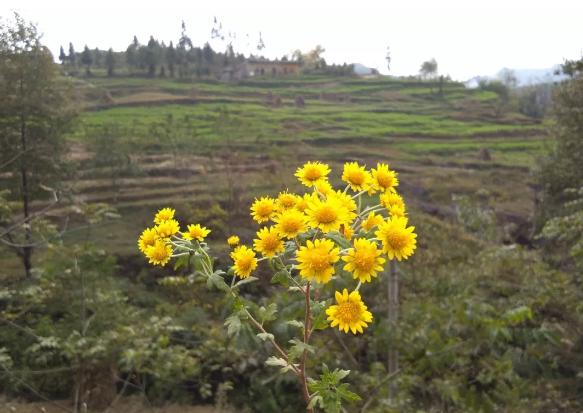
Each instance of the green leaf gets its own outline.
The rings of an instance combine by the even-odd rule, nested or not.
[[[327,315],[325,312],[321,311],[319,314],[312,319],[312,323],[313,329],[318,330],[322,330],[328,327],[329,325],[327,319]]]
[[[272,356],[266,360],[265,364],[269,366],[274,366],[287,367],[288,365],[287,361],[281,358],[280,358]]]
[[[345,238],[337,231],[330,231],[323,237],[333,241],[339,246],[343,249],[346,249],[353,248],[349,241]]]
[[[312,409],[315,407],[318,402],[320,403],[320,407],[323,408],[323,401],[322,397],[316,394],[316,395],[313,396],[308,406],[307,405],[307,410]]]
[[[221,273],[225,273],[221,271],[221,272],[217,271],[211,275],[207,281],[207,286],[209,283],[209,281],[213,284],[219,289],[225,291],[230,291],[230,287],[225,283],[224,278],[219,274]]]
[[[186,266],[188,263],[189,259],[189,255],[184,255],[180,257],[179,258],[175,263],[174,266],[174,270],[176,270],[182,266]]]
[[[304,327],[304,323],[296,320],[290,320],[292,321],[287,321],[286,324],[296,327],[301,328],[303,331]]]
[[[316,233],[316,229],[312,229],[304,233],[300,233],[297,235],[297,239],[300,244],[305,243],[308,239],[312,239]]]
[[[228,328],[228,335],[231,336],[239,332],[241,327],[241,321],[238,315],[234,314],[227,318],[224,325],[229,327]]]
[[[256,335],[258,337],[264,341],[273,340],[274,340],[274,335],[269,333],[260,333]]]
[[[348,390],[349,385],[348,383],[344,383],[337,388],[336,391],[339,396],[349,402],[360,401],[361,399],[358,395]]]
[[[290,348],[289,353],[289,359],[290,361],[296,358],[299,358],[305,350],[314,355],[315,351],[315,350],[313,346],[306,344],[302,342],[297,338],[292,339],[288,342],[295,344]]]
[[[278,283],[278,282],[285,287],[289,287],[289,276],[285,270],[281,270],[283,271],[279,271],[271,278],[271,283]]]
[[[239,297],[235,297],[234,301],[233,302],[233,307],[236,309],[242,309],[244,306],[244,304],[243,300]]]
[[[271,321],[276,319],[275,314],[276,312],[277,314],[277,306],[274,302],[267,307],[268,308],[262,307],[259,310],[259,317],[262,323],[266,321]]]
[[[255,281],[259,279],[256,277],[250,276],[248,277],[243,279],[237,282],[234,286],[234,287],[238,287],[244,284],[250,283]]]

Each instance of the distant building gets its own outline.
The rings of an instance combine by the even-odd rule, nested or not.
[[[294,75],[299,74],[299,67],[297,61],[280,61],[258,60],[253,59],[251,60],[247,60],[229,69],[222,70],[221,80],[236,80],[256,76]]]

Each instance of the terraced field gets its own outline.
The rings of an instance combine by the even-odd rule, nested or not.
[[[503,219],[518,220],[528,216],[533,207],[529,172],[534,156],[544,145],[546,124],[525,117],[511,110],[499,118],[494,116],[490,103],[498,97],[492,93],[468,89],[457,83],[446,84],[442,98],[438,97],[438,83],[380,77],[368,79],[305,76],[294,78],[257,78],[236,83],[208,82],[188,83],[165,79],[123,78],[90,78],[79,80],[79,91],[86,109],[84,115],[85,131],[116,123],[121,139],[135,149],[132,156],[140,172],[117,179],[115,192],[106,171],[91,169],[92,146],[91,135],[81,131],[71,137],[72,155],[81,162],[82,177],[74,186],[85,200],[108,202],[117,207],[123,217],[116,225],[115,238],[108,227],[94,229],[92,235],[110,251],[118,253],[135,253],[135,240],[157,207],[168,205],[187,211],[197,208],[204,210],[217,201],[232,213],[223,234],[217,234],[216,242],[232,231],[252,236],[246,212],[253,197],[267,193],[275,196],[282,189],[301,190],[292,173],[305,160],[318,159],[330,163],[338,186],[343,162],[355,161],[373,165],[386,161],[399,172],[402,192],[414,210],[434,214],[446,219],[451,216],[451,195],[486,189],[492,194],[491,202]],[[163,127],[170,114],[177,123],[188,124],[188,137],[172,148],[152,131]],[[216,123],[224,109],[233,125],[222,132]],[[478,153],[483,146],[488,149],[492,160],[479,160]],[[269,104],[269,96],[282,98],[280,108]],[[294,107],[296,95],[302,95],[306,107]],[[176,133],[185,135],[187,127],[176,126]]]

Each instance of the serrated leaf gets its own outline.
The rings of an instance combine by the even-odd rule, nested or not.
[[[211,274],[209,278],[210,281],[219,289],[225,291],[229,291],[230,287],[225,283],[224,279],[220,274],[219,276],[219,272],[214,272],[216,273]],[[221,273],[225,273],[223,272],[221,271]],[[207,279],[207,283],[208,285],[208,281]]]
[[[185,265],[187,265],[189,261],[189,255],[184,255],[180,257],[179,258],[175,263],[174,266],[174,270],[176,270],[182,266]]]
[[[265,364],[270,366],[274,366],[287,367],[288,365],[287,361],[281,358],[280,358],[272,356],[266,360]]]
[[[339,246],[343,249],[346,249],[353,248],[349,241],[342,235],[337,231],[330,231],[323,237],[333,241]]]
[[[339,396],[349,402],[360,401],[361,399],[358,395],[348,390],[349,385],[348,383],[344,383],[337,388],[336,391]]]
[[[292,321],[287,321],[286,324],[296,327],[301,328],[303,331],[304,327],[304,323],[296,320],[290,320]]]
[[[318,330],[322,330],[328,327],[329,325],[327,319],[327,315],[325,312],[321,311],[319,314],[312,319],[312,325],[313,329]]]
[[[248,277],[243,279],[237,282],[234,286],[234,287],[238,287],[242,285],[250,283],[255,281],[259,279],[256,277],[250,276]]]
[[[289,353],[289,360],[292,360],[301,356],[304,351],[305,350],[314,355],[315,351],[315,350],[313,346],[306,344],[302,342],[299,339],[295,338],[289,341],[289,342],[293,344],[295,344],[290,348]]]
[[[243,300],[239,297],[235,297],[234,301],[233,302],[233,307],[236,309],[242,309],[244,306],[244,304]]]
[[[276,312],[277,314],[277,306],[274,302],[267,307],[268,308],[262,307],[259,310],[259,317],[262,323],[266,321],[271,321],[276,319],[275,314]]]
[[[264,341],[273,340],[274,340],[274,335],[269,333],[260,333],[256,335],[258,337]]]
[[[308,406],[307,405],[307,410],[313,409],[319,401],[320,404],[320,407],[324,407],[322,405],[322,397],[318,395],[314,395],[311,400]]]
[[[271,283],[278,283],[278,282],[285,287],[289,287],[289,276],[285,270],[283,270],[276,273],[275,273],[271,280]]]
[[[239,317],[239,316],[234,314],[227,318],[224,324],[226,326],[228,326],[228,335],[231,336],[239,332],[239,331],[241,327],[241,321]]]

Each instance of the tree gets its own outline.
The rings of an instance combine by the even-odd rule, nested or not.
[[[510,90],[502,81],[497,79],[493,80],[483,79],[478,79],[478,87],[482,90],[496,93],[498,97],[495,99],[489,101],[489,104],[493,110],[495,116],[500,117],[507,107],[510,101]]]
[[[431,77],[437,76],[438,72],[438,65],[437,61],[433,58],[432,59],[424,62],[421,66],[420,71],[419,71],[422,78],[427,79]]]
[[[315,67],[317,65],[319,66],[322,59],[322,54],[324,54],[325,50],[321,45],[317,45],[316,47],[305,54],[304,58],[307,65],[311,67]]]
[[[110,77],[114,75],[114,70],[116,62],[116,59],[112,48],[110,48],[107,53],[106,56],[105,60],[108,71],[108,76]]]
[[[94,63],[97,68],[101,68],[102,67],[103,59],[103,53],[96,47],[93,51],[93,57]]]
[[[175,68],[177,56],[176,55],[176,51],[174,47],[173,42],[171,41],[169,46],[166,51],[165,58],[168,68],[170,72],[170,76],[173,77],[175,76]]]
[[[60,60],[62,65],[64,65],[65,64],[67,60],[67,56],[64,51],[63,46],[60,47],[59,60]]]
[[[74,47],[72,43],[70,43],[69,46],[69,54],[68,59],[74,71],[77,71],[78,68],[77,63],[77,55],[74,49]]]
[[[213,62],[214,55],[215,53],[212,48],[208,42],[206,42],[203,47],[202,52],[205,60],[208,64],[212,64]]]
[[[387,51],[385,59],[387,60],[387,67],[390,72],[391,57],[390,54],[390,47],[387,47]]]
[[[187,36],[185,23],[183,20],[181,26],[182,31],[181,32],[181,36],[178,43],[178,47],[183,50],[189,50],[193,48],[193,44],[192,41],[188,35]]]
[[[263,42],[261,31],[259,34],[259,38],[257,48],[258,52],[259,51],[263,50],[265,47],[264,40]]]
[[[147,46],[144,52],[144,62],[148,68],[148,76],[154,76],[156,67],[159,61],[160,54],[160,46],[158,42],[151,36]]]
[[[67,151],[64,134],[70,131],[77,115],[73,99],[73,89],[69,81],[60,77],[59,72],[48,49],[42,45],[36,26],[23,20],[17,13],[14,25],[0,23],[0,107],[0,165],[8,164],[3,170],[8,176],[5,181],[15,197],[20,200],[23,220],[28,223],[36,216],[31,209],[31,202],[36,201],[46,201],[46,188],[50,188],[54,199],[59,192],[59,184],[68,170],[64,157]],[[0,229],[2,243],[13,248],[22,261],[27,278],[31,276],[33,247],[37,241],[28,224],[20,234]]]
[[[583,74],[574,72],[571,77],[555,87],[552,110],[553,125],[550,131],[551,141],[546,152],[538,159],[536,173],[535,172],[536,181],[542,192],[541,201],[538,206],[537,217],[537,229],[539,229],[549,217],[556,216],[558,211],[562,208],[564,203],[572,199],[572,195],[564,192],[568,189],[577,189],[583,187],[583,139],[581,138],[583,129],[583,80]],[[562,70],[569,70],[579,64],[583,68],[583,59],[579,62],[574,62]]]
[[[512,70],[507,68],[503,68],[498,74],[497,76],[504,85],[509,89],[514,89],[518,86],[518,81],[515,72]]]
[[[292,54],[292,60],[295,60],[298,64],[299,68],[300,67],[304,66],[305,60],[304,56],[301,51],[302,50],[296,49]]]
[[[131,44],[130,44],[126,50],[126,61],[128,65],[130,68],[130,70],[138,67],[138,49],[140,46],[139,42],[136,36],[135,35]]]
[[[86,44],[83,51],[81,54],[81,63],[85,65],[86,65],[86,74],[89,75],[91,74],[90,68],[93,62],[93,57],[91,51]]]

